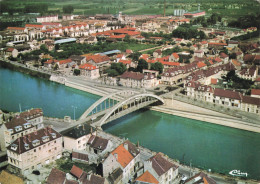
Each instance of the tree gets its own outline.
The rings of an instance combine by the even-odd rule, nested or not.
[[[79,74],[80,76],[80,70],[78,69],[74,69],[74,75],[78,76]]]
[[[122,63],[112,63],[109,69],[108,69],[105,71],[109,74],[107,75],[112,77],[117,76],[122,74],[127,70],[126,65],[125,65]]]
[[[71,5],[64,5],[63,8],[63,13],[70,14],[74,11],[74,7]]]
[[[143,69],[148,69],[148,64],[144,59],[140,59],[138,62],[138,64],[136,70],[138,72],[142,73],[143,71]]]
[[[159,62],[154,62],[156,63],[152,63],[151,66],[151,70],[154,70],[159,71],[160,75],[163,71],[163,67],[164,68],[163,64]]]
[[[138,61],[138,60],[141,55],[141,53],[140,52],[136,52],[129,55],[131,56],[128,57],[132,58],[133,61]]]
[[[40,47],[41,52],[46,53],[48,53],[49,52],[45,44],[42,44]]]

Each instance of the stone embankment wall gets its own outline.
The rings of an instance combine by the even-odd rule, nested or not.
[[[260,133],[260,125],[256,124],[248,123],[241,121],[233,119],[225,118],[223,117],[213,116],[202,114],[190,112],[176,110],[158,106],[156,107],[152,107],[151,110],[159,111],[160,112],[170,114],[187,118],[192,119],[203,121],[211,123],[229,127],[245,130],[249,131],[254,132]]]
[[[65,86],[71,87],[76,89],[84,91],[90,93],[102,96],[107,95],[107,93],[103,91],[102,90],[97,88],[94,86],[90,86],[84,85],[77,83],[76,83],[69,81],[65,81]]]

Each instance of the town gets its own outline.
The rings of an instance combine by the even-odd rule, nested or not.
[[[229,23],[221,14],[215,13],[208,14],[198,2],[194,11],[175,9],[171,15],[165,14],[166,4],[164,0],[164,13],[159,15],[130,15],[120,11],[116,14],[75,15],[72,8],[68,13],[38,16],[37,13],[31,22],[24,22],[23,26],[6,26],[0,33],[0,66],[6,68],[35,76],[79,90],[101,96],[97,101],[87,108],[79,118],[74,117],[77,106],[73,106],[74,116],[65,115],[64,118],[47,117],[42,107],[30,108],[13,113],[1,106],[0,113],[0,183],[36,183],[59,184],[71,183],[88,184],[149,183],[153,184],[192,183],[256,183],[260,176],[254,176],[249,179],[245,170],[237,177],[194,167],[169,156],[157,150],[151,150],[138,142],[130,141],[127,136],[119,137],[102,130],[103,126],[126,115],[144,108],[151,110],[251,132],[260,134],[260,73],[259,69],[260,59],[259,25],[259,14],[253,18],[251,25],[245,17]]]

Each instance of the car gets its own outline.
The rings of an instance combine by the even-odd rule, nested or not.
[[[40,175],[40,171],[36,170],[33,170],[32,174],[39,175]]]

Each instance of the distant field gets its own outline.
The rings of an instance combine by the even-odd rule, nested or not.
[[[62,7],[65,5],[73,5],[74,9],[74,14],[78,14],[93,15],[99,13],[108,13],[117,14],[120,10],[125,14],[163,14],[164,0],[126,0],[122,1],[116,0],[58,0],[35,0],[6,0],[1,3],[7,3],[12,5],[12,7],[17,7],[21,8],[28,4],[35,4],[39,3],[48,4],[48,11],[62,13]],[[191,0],[166,0],[166,15],[173,15],[174,9],[184,9],[188,11],[192,11],[197,10],[198,1],[201,5],[201,10],[205,10],[206,12],[210,14],[214,12],[220,13],[222,16],[226,17],[235,18],[243,15],[255,13],[259,13],[260,8],[260,4],[258,2],[251,0]]]

